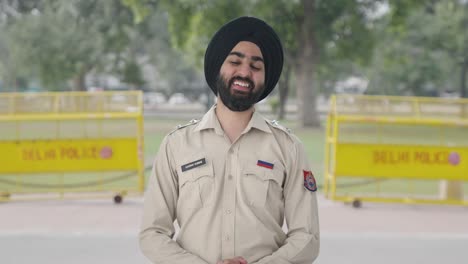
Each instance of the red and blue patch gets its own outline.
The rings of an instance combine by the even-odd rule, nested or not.
[[[311,171],[307,171],[303,170],[304,178],[304,187],[308,190],[313,192],[317,191],[317,186],[316,181],[312,172]]]
[[[274,165],[274,164],[267,162],[266,161],[258,160],[257,162],[257,166],[264,167],[264,168],[273,169]]]

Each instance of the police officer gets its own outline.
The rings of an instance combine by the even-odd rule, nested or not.
[[[255,111],[254,104],[264,98],[273,90],[281,74],[283,62],[283,52],[280,40],[272,28],[263,21],[252,17],[241,17],[222,26],[209,43],[205,55],[205,76],[208,84],[217,96],[217,102],[201,119],[180,127],[165,137],[157,154],[145,198],[140,243],[141,251],[154,263],[188,264],[217,263],[245,264],[250,263],[312,263],[319,253],[319,231],[315,181],[302,143],[286,129],[275,122],[268,121]],[[177,239],[173,240],[175,219],[180,227]],[[284,232],[282,227],[285,220],[289,232]]]

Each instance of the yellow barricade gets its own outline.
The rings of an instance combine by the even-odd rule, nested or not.
[[[463,99],[349,95],[331,96],[330,110],[327,118],[326,137],[324,194],[331,199],[353,203],[358,208],[362,201],[380,202],[450,204],[457,205],[468,205],[468,201],[464,195],[468,190],[468,99]]]
[[[9,199],[74,198],[102,196],[109,192],[113,193],[115,202],[121,202],[123,196],[130,192],[143,192],[144,187],[143,126],[142,103],[142,93],[138,91],[120,91],[118,92],[67,92],[45,93],[14,93],[0,94],[0,201]]]

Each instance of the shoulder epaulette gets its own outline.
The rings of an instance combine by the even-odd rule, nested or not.
[[[185,124],[184,125],[180,124],[176,126],[177,127],[168,134],[170,134],[174,133],[176,131],[181,129],[198,123],[201,120],[193,119],[192,120]]]
[[[283,126],[284,125],[278,124],[280,123],[276,120],[269,120],[268,122],[271,126],[279,129],[284,131],[288,133],[291,133],[291,129],[288,128]]]

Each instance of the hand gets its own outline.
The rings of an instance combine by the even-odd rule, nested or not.
[[[232,259],[227,259],[218,261],[217,264],[248,264],[248,262],[242,257],[236,257]]]

